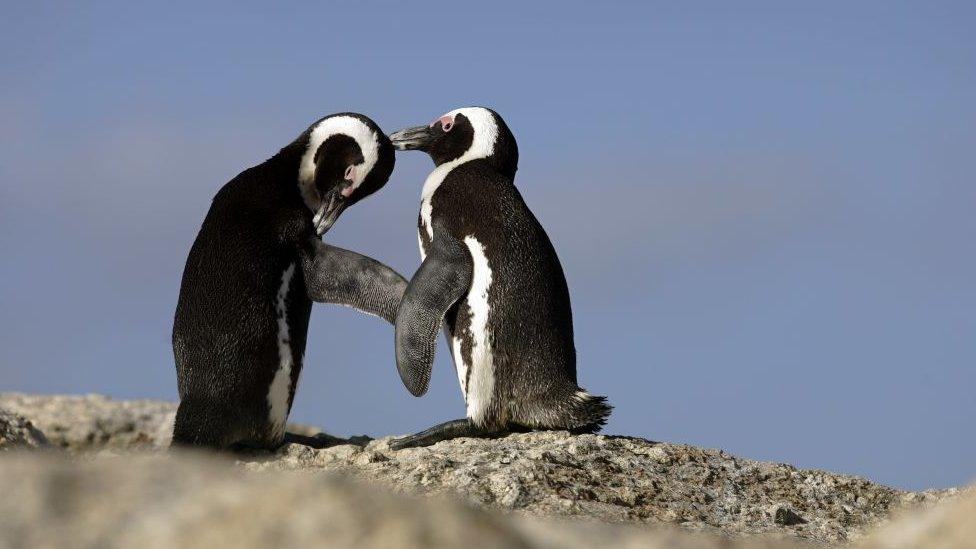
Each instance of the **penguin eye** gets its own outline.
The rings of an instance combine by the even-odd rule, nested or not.
[[[346,168],[344,175],[344,179],[348,181],[352,181],[354,178],[355,173],[355,169],[353,165],[351,165]]]
[[[433,128],[437,123],[441,123],[442,131],[449,132],[453,128],[454,124],[454,116],[444,115],[431,123],[428,127]]]

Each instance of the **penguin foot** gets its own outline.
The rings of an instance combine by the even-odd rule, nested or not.
[[[439,424],[418,433],[390,441],[390,449],[395,451],[408,448],[426,447],[441,441],[464,437],[475,438],[494,438],[506,434],[506,432],[477,426],[468,419],[457,419]]]
[[[343,444],[349,444],[348,440],[339,437],[335,437],[324,433],[319,433],[313,436],[309,436],[286,432],[283,440],[283,444],[292,443],[310,447],[316,449],[322,449]]]

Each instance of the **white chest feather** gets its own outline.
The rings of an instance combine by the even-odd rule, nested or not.
[[[418,234],[417,232],[418,239],[418,243],[421,259],[423,262],[426,258],[426,252],[423,239],[421,232],[424,228],[418,228]]]
[[[277,437],[284,433],[286,419],[289,411],[289,399],[291,387],[292,370],[294,366],[294,359],[290,344],[290,336],[287,311],[287,298],[296,267],[293,262],[282,274],[282,280],[277,295],[276,303],[277,325],[278,330],[277,337],[279,356],[279,365],[269,389],[267,397],[270,412],[269,420]]]
[[[463,373],[468,382],[460,381],[467,405],[467,416],[476,422],[480,422],[492,400],[494,388],[494,366],[491,334],[488,326],[489,304],[488,299],[493,277],[493,273],[485,253],[485,248],[475,237],[469,236],[463,239],[471,254],[474,266],[472,281],[467,298],[467,303],[471,314],[469,332],[472,344],[471,364],[464,364],[458,338],[453,342],[456,349],[454,358],[462,357],[457,370],[460,379]]]
[[[467,402],[467,375],[469,367],[462,353],[462,339],[457,333],[451,340],[451,346],[452,356],[454,361],[460,387],[466,402]]]
[[[443,164],[437,167],[430,173],[426,179],[422,190],[420,214],[422,225],[422,229],[426,231],[429,239],[433,240],[432,212],[433,214],[432,199],[434,194],[443,182],[445,178],[453,168],[461,163],[462,157],[457,160]],[[421,255],[425,254],[421,245]]]

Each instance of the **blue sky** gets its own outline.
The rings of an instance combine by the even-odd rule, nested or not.
[[[242,170],[261,162],[325,113],[350,110],[366,113],[389,131],[424,122],[460,105],[483,104],[499,110],[515,133],[522,153],[517,184],[555,242],[573,294],[581,384],[617,406],[606,432],[721,448],[748,457],[852,473],[903,488],[958,485],[976,478],[976,256],[972,239],[976,233],[976,37],[971,30],[976,10],[969,3],[821,2],[801,7],[775,3],[494,3],[387,3],[170,5],[166,9],[125,3],[35,3],[5,4],[0,36],[0,390],[177,398],[169,335],[184,259],[216,189]],[[340,307],[315,307],[304,371],[292,418],[342,434],[403,434],[464,414],[456,378],[442,343],[429,395],[415,400],[401,386],[393,363],[391,327]],[[409,276],[419,264],[414,228],[422,182],[432,164],[421,154],[402,154],[388,187],[343,215],[328,240],[379,258]]]

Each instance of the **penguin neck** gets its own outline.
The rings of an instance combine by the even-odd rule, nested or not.
[[[448,174],[455,168],[466,163],[476,161],[482,161],[483,167],[496,172],[509,180],[513,179],[517,168],[514,164],[510,165],[494,153],[486,156],[473,154],[470,151],[452,160],[435,163],[435,168],[429,175],[425,181],[422,192],[422,199],[429,200]]]
[[[300,164],[305,151],[304,145],[296,142],[288,145],[282,149],[265,163],[274,178],[270,183],[280,187],[283,199],[291,206],[300,206],[310,217],[314,210],[318,208],[320,200],[319,195],[313,183],[302,183],[299,176]]]
[[[435,165],[435,170],[441,170],[446,173],[455,167],[470,161],[479,160],[483,160],[485,164],[502,175],[508,178],[513,179],[517,169],[517,154],[509,154],[506,149],[500,150],[493,150],[487,154],[474,151],[470,149],[461,155],[452,159],[441,159],[433,158]]]

